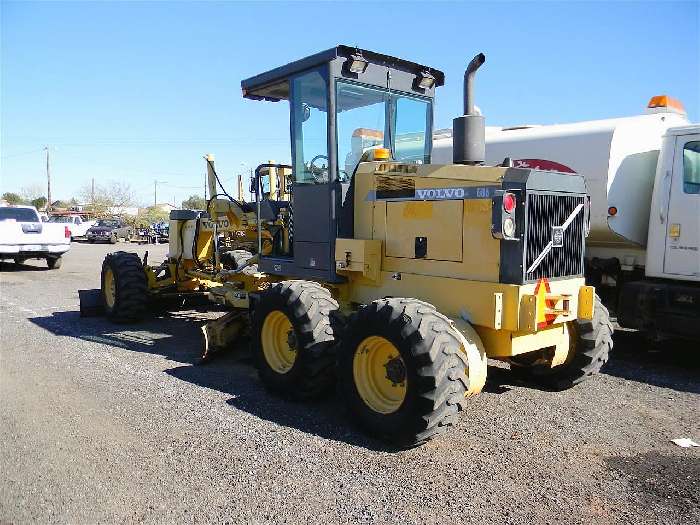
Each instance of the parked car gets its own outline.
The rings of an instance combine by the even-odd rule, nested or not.
[[[56,215],[49,218],[47,222],[65,224],[71,232],[71,238],[86,237],[88,230],[97,222],[93,220],[83,220],[78,214],[72,214],[70,215]]]
[[[0,260],[13,260],[17,264],[21,264],[28,259],[45,259],[49,269],[59,269],[62,263],[61,257],[70,249],[70,231],[68,225],[42,222],[36,208],[29,206],[1,206],[0,211]]]
[[[92,226],[88,229],[86,237],[91,244],[97,241],[105,241],[114,244],[120,239],[128,240],[132,233],[132,228],[120,219],[99,219],[96,224]]]

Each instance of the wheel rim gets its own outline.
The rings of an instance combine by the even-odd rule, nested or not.
[[[116,290],[116,285],[115,281],[114,274],[111,268],[107,268],[105,272],[104,281],[104,293],[105,301],[108,307],[111,308],[115,305]]]
[[[293,366],[297,356],[296,339],[292,324],[288,317],[282,311],[276,310],[269,313],[265,319],[262,327],[261,340],[263,353],[268,364],[275,372],[282,374],[289,372]]]
[[[389,414],[399,410],[406,396],[407,384],[406,365],[395,345],[383,337],[379,336],[371,336],[366,338],[358,345],[353,358],[353,375],[355,385],[360,396],[368,407],[374,411],[383,414]]]

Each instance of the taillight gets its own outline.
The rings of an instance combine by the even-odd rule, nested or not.
[[[510,191],[496,190],[492,202],[492,234],[495,238],[510,241],[515,241],[519,239],[516,217],[517,199],[516,194]]]
[[[517,202],[515,195],[511,193],[504,193],[503,198],[503,207],[504,211],[510,214],[515,210]]]
[[[71,233],[69,228],[66,226],[64,226],[64,232],[65,238],[69,238],[71,237]]]

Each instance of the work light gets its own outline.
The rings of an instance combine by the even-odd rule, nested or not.
[[[435,82],[435,77],[427,71],[420,72],[420,78],[418,82],[418,86],[422,89],[431,89]]]
[[[358,74],[364,73],[367,67],[368,62],[361,54],[357,53],[351,55],[347,62],[349,71],[353,73]]]

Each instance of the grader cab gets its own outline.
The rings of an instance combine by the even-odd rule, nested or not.
[[[488,357],[509,362],[514,373],[554,388],[568,388],[597,372],[607,359],[613,331],[607,313],[583,278],[583,249],[588,226],[588,201],[582,176],[501,166],[483,167],[484,118],[473,110],[473,80],[485,56],[476,56],[465,73],[465,114],[454,119],[455,165],[431,165],[434,90],[445,82],[442,71],[371,51],[340,46],[242,81],[243,96],[251,100],[289,101],[292,165],[267,163],[257,167],[251,186],[255,203],[238,202],[222,188],[210,157],[208,161],[211,198],[205,211],[174,211],[171,215],[169,256],[155,268],[126,252],[108,255],[103,266],[103,293],[107,314],[115,320],[135,320],[145,314],[147,302],[158,295],[205,294],[231,312],[203,328],[209,351],[231,345],[242,330],[250,330],[252,351],[261,378],[268,388],[292,399],[318,397],[338,380],[351,414],[369,433],[404,447],[424,443],[452,425],[470,397],[484,388]]]

